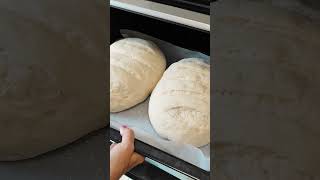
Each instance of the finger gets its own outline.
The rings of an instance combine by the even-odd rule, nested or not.
[[[125,126],[122,126],[120,129],[120,133],[122,137],[122,141],[121,142],[122,144],[130,146],[131,144],[133,147],[134,141],[134,134],[133,130],[130,129]]]
[[[131,157],[130,159],[129,166],[129,170],[140,164],[142,164],[144,161],[144,157],[139,154],[134,152]]]
[[[116,143],[112,143],[110,146],[110,150],[118,144]]]

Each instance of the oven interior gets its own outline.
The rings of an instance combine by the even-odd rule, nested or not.
[[[184,48],[202,53],[206,55],[210,56],[210,32],[209,32],[184,25],[137,13],[126,10],[113,7],[110,7],[110,44],[118,40],[124,38],[119,30],[130,30],[139,32]],[[209,179],[209,172],[203,170],[180,159],[176,158],[157,149],[149,146],[138,140],[135,140],[136,151],[141,154],[152,158],[163,163],[180,170],[199,179]],[[143,168],[137,168],[135,172],[128,172],[136,178],[138,174],[147,170],[152,171],[159,171],[156,170],[146,163]],[[121,138],[117,130],[110,128],[110,139],[115,142],[119,142]],[[169,175],[167,179],[174,178]],[[168,62],[169,65],[174,62]],[[166,177],[163,173],[162,177]]]

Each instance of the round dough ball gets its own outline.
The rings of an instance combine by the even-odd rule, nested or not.
[[[125,110],[145,100],[150,94],[165,71],[166,63],[165,57],[159,48],[151,42],[142,39],[134,38],[126,38],[113,43],[110,47],[110,112],[117,112]]]
[[[158,134],[162,137],[171,140],[192,145],[199,147],[208,144],[210,141],[210,66],[202,61],[202,59],[188,58],[189,59],[184,59],[171,65],[165,72],[161,79],[152,93],[149,103],[149,116],[151,123]]]

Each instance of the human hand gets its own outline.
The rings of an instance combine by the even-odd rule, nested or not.
[[[134,152],[134,132],[130,129],[123,125],[120,129],[120,133],[122,137],[122,142],[117,144],[115,143],[110,146],[110,180],[119,180],[121,176],[134,167],[144,162],[144,157]]]

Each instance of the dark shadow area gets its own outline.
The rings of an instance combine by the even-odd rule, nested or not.
[[[15,0],[0,0],[0,179],[21,180],[19,179],[29,180],[46,179],[50,180],[91,179],[106,179],[108,156],[105,128],[107,124],[108,105],[108,66],[106,58],[109,54],[106,48],[108,41],[106,10],[108,6],[103,0],[68,0],[64,1],[44,0],[21,1]]]
[[[21,161],[9,162],[0,162],[0,173],[1,179],[20,180],[33,180],[37,179],[56,180],[71,180],[69,179],[86,180],[90,179],[95,180],[107,179],[106,158],[106,143],[105,138],[106,128],[89,134],[86,136],[66,146],[31,159]]]
[[[213,170],[214,179],[223,180],[282,180],[286,179],[295,180],[314,180],[320,178],[319,159],[320,146],[319,142],[320,134],[320,61],[320,11],[297,0],[276,1],[268,0],[223,0],[211,4],[211,23],[213,28],[211,34],[211,52],[213,59],[212,120],[213,162]]]

